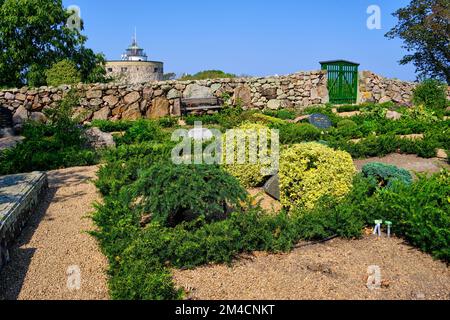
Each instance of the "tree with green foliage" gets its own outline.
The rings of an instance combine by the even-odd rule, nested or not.
[[[215,79],[230,78],[234,78],[237,76],[234,74],[226,73],[220,70],[205,70],[207,71],[202,71],[197,73],[193,75],[184,75],[180,80],[184,81],[187,80],[198,80]]]
[[[104,79],[105,72],[104,67],[105,59],[103,55],[94,53],[91,49],[85,48],[86,37],[81,34],[79,30],[67,28],[66,24],[72,13],[63,8],[62,0],[0,0],[0,87],[19,87],[27,84],[31,86],[45,85],[46,71],[54,64],[65,59],[72,61],[79,71],[83,82],[97,82]],[[84,26],[81,22],[81,31]]]
[[[410,63],[414,64],[421,79],[429,77],[443,80],[450,84],[450,57],[449,40],[450,26],[449,22],[450,8],[448,0],[412,0],[407,7],[397,10],[393,15],[399,19],[398,25],[388,32],[385,36],[391,39],[400,38],[404,41],[404,48],[411,53],[407,55],[399,62],[403,65]]]
[[[423,105],[428,108],[439,110],[445,109],[448,103],[447,98],[447,86],[439,81],[431,79],[427,79],[417,86],[414,90],[413,98],[413,102],[417,105]]]
[[[51,68],[46,71],[47,84],[51,86],[58,86],[64,84],[70,85],[75,84],[81,82],[81,76],[76,66],[72,61],[66,59],[54,64]]]

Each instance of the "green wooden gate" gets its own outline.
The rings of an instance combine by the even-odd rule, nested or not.
[[[334,104],[353,104],[357,102],[358,88],[358,70],[359,64],[343,60],[336,60],[330,61],[319,62],[322,66],[322,70],[328,70],[328,86],[330,102]]]

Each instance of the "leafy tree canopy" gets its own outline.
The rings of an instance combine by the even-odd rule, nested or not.
[[[193,75],[187,75],[183,76],[180,80],[198,80],[213,79],[230,78],[234,78],[237,76],[236,75],[228,73],[218,70],[205,70],[207,71],[202,71],[197,73]]]
[[[0,0],[0,86],[17,87],[27,84],[36,86],[45,84],[46,72],[53,64],[66,59],[74,62],[81,76],[81,80],[85,82],[96,82],[102,80],[105,74],[103,66],[105,60],[103,55],[97,54],[84,46],[87,39],[77,30],[72,30],[66,27],[66,23],[71,14],[62,6],[62,0]]]
[[[385,35],[391,39],[398,37],[404,41],[404,47],[409,53],[399,62],[402,64],[414,63],[420,79],[430,77],[443,80],[450,84],[450,46],[449,42],[450,26],[449,21],[450,11],[449,0],[412,0],[408,6],[400,9],[393,14],[399,19],[398,25]]]

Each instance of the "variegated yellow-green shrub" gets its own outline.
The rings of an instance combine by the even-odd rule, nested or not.
[[[350,192],[354,175],[356,170],[350,154],[343,151],[336,151],[324,145],[317,143],[304,143],[291,146],[281,152],[280,165],[281,202],[283,206],[288,209],[293,209],[297,207],[304,207],[308,209],[313,209],[322,196],[329,195],[340,199]]]
[[[230,131],[223,135],[223,143],[222,147],[223,157],[223,165],[226,171],[238,179],[243,186],[247,188],[261,186],[268,177],[263,174],[262,169],[270,167],[270,159],[261,159],[263,152],[259,147],[259,143],[262,133],[266,134],[268,152],[270,152],[271,130],[267,127],[261,124],[246,123],[235,129],[241,132],[254,132],[254,135],[257,135],[258,143],[253,150],[257,150],[256,155],[253,151],[250,155],[250,147],[249,138],[252,134],[245,134],[237,135],[233,140]],[[238,163],[238,153],[239,147],[245,147],[245,163]],[[227,150],[227,145],[234,144],[233,158]],[[253,157],[257,156],[257,162],[252,164],[249,160]],[[226,159],[234,159],[233,164],[228,163]],[[232,143],[229,141],[235,141]]]

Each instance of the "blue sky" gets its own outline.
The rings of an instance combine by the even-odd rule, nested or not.
[[[125,1],[109,0],[63,0],[65,6],[76,5],[80,7],[85,26],[84,34],[88,36],[88,46],[99,52],[103,52],[108,59],[118,59],[130,42],[136,26],[139,44],[145,48],[150,59],[165,62],[165,72],[192,73],[208,69],[219,69],[232,73],[259,76],[292,73],[298,71],[319,69],[319,61],[341,58],[361,63],[361,70],[371,70],[384,76],[410,80],[415,80],[414,66],[401,66],[397,63],[405,53],[399,40],[389,40],[383,36],[397,21],[392,15],[395,10],[408,4],[408,0],[241,0],[129,0]],[[377,5],[381,8],[382,30],[369,30],[366,26],[368,5]]]

